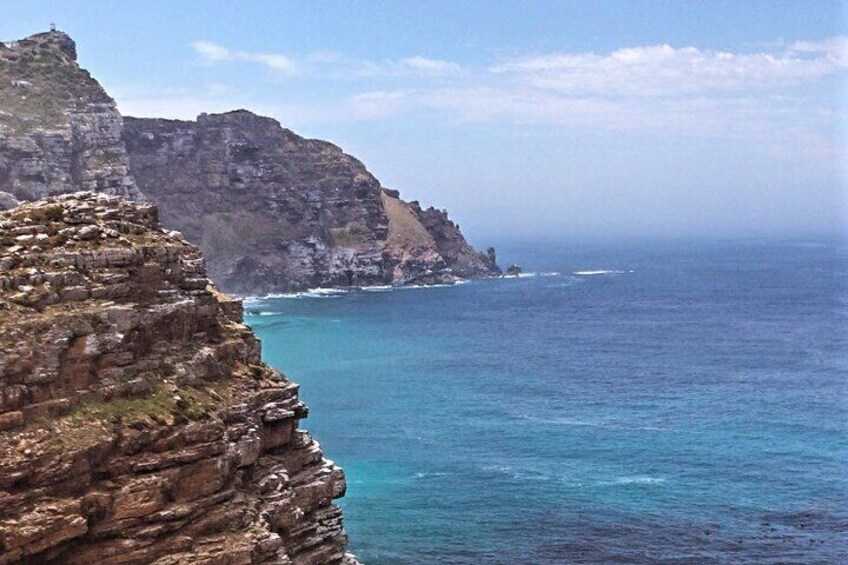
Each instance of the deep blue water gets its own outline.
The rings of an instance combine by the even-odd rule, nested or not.
[[[298,382],[312,415],[302,424],[320,440],[327,454],[346,469],[350,485],[343,505],[352,548],[367,564],[673,563],[848,563],[848,251],[843,244],[815,241],[746,241],[567,245],[514,245],[500,250],[505,263],[514,258],[531,270],[560,275],[480,281],[455,287],[354,293],[332,298],[278,298],[248,302],[248,310],[265,312],[247,319],[264,341],[264,358]],[[573,275],[585,270],[609,270],[613,274]]]

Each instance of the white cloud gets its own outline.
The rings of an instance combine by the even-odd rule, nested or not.
[[[838,36],[826,40],[817,42],[801,41],[793,43],[791,47],[791,51],[797,53],[805,53],[822,54],[840,68],[844,68],[848,67],[848,36]]]
[[[191,44],[192,48],[208,62],[213,62],[230,60],[233,56],[231,51],[229,49],[208,41],[197,41]]]
[[[198,41],[191,45],[205,62],[247,61],[300,77],[321,80],[325,85],[320,102],[308,92],[300,99],[290,98],[285,108],[274,102],[275,114],[286,123],[286,116],[296,116],[299,125],[343,121],[379,120],[410,112],[423,111],[450,121],[496,121],[516,125],[529,132],[637,131],[731,138],[762,144],[778,139],[787,150],[819,148],[818,153],[832,155],[841,150],[833,133],[845,116],[833,78],[839,79],[848,65],[848,37],[841,36],[817,41],[782,41],[752,45],[734,52],[663,44],[625,47],[605,53],[577,52],[536,53],[505,59],[477,67],[420,55],[374,60],[357,59],[335,51],[317,52],[294,59],[283,55],[233,50],[209,41]],[[177,115],[221,108],[221,97],[236,98],[218,85],[208,93],[209,102],[189,98],[195,94],[172,97],[168,104]],[[154,113],[156,101],[136,100],[135,106]],[[367,83],[358,93],[338,82]],[[237,106],[252,106],[247,100]]]
[[[379,119],[388,117],[400,113],[412,96],[414,92],[403,90],[396,90],[394,91],[371,91],[358,94],[352,97],[350,102],[348,115],[360,120]]]
[[[333,51],[319,51],[298,59],[283,54],[251,52],[240,50],[234,50],[210,41],[202,40],[189,44],[205,64],[237,61],[257,63],[273,70],[288,74],[318,75],[323,77],[349,79],[362,79],[384,77],[423,76],[444,76],[454,74],[461,70],[460,65],[454,62],[417,55],[410,57],[379,61],[361,60],[348,57],[341,53]]]
[[[400,63],[412,69],[424,72],[424,73],[445,74],[455,73],[460,70],[460,66],[456,63],[443,60],[429,58],[418,55],[413,57],[401,59]]]
[[[264,66],[270,69],[288,74],[296,73],[297,68],[293,59],[282,54],[266,53],[257,53],[230,49],[209,41],[196,41],[190,45],[204,62],[209,64],[230,61],[240,61],[256,63]]]
[[[497,64],[489,69],[493,73],[507,76],[535,88],[576,95],[609,96],[638,96],[653,97],[768,89],[807,83],[834,74],[844,63],[847,38],[841,37],[822,43],[797,43],[793,49],[783,53],[736,53],[700,49],[695,47],[676,48],[666,44],[661,45],[625,48],[601,55],[593,53],[554,53],[520,57]],[[802,56],[801,52],[818,54],[812,57]]]

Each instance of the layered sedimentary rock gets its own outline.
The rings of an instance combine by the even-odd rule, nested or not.
[[[195,121],[126,118],[124,136],[132,170],[141,189],[160,205],[164,224],[180,230],[206,253],[211,276],[226,290],[251,293],[299,289],[307,287],[448,282],[461,278],[487,276],[497,272],[493,255],[475,252],[444,213],[401,201],[397,192],[384,189],[360,162],[329,142],[305,139],[280,126],[277,121],[242,110],[218,115],[202,115]]]
[[[221,294],[208,281],[200,251],[181,236],[160,228],[156,208],[101,194],[81,193],[47,198],[0,214],[0,563],[141,564],[356,563],[346,552],[341,512],[331,501],[345,493],[343,470],[324,458],[318,444],[297,426],[308,410],[298,398],[298,386],[260,361],[260,344],[241,320],[241,304]]]
[[[18,201],[32,201],[48,195],[88,190],[142,199],[128,168],[128,159],[121,139],[122,119],[114,102],[91,76],[76,63],[76,46],[68,36],[58,31],[51,31],[14,42],[0,43],[0,209],[13,207]]]

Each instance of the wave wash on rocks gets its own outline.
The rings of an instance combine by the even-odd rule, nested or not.
[[[331,502],[345,493],[344,471],[324,458],[318,444],[297,426],[308,410],[298,398],[298,386],[260,361],[260,343],[242,320],[242,303],[219,293],[207,278],[201,253],[178,233],[160,228],[156,207],[102,194],[78,193],[49,198],[0,213],[0,450],[0,563],[139,564],[356,564],[355,557],[345,553],[347,542],[340,509]]]

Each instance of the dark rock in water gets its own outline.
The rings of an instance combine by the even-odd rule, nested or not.
[[[242,321],[242,303],[218,292],[206,276],[202,254],[178,233],[160,228],[155,207],[101,194],[75,193],[24,204],[0,214],[0,563],[102,564],[277,563],[352,565],[340,509],[331,501],[345,495],[344,471],[325,458],[318,444],[298,426],[308,410],[298,397],[298,386],[261,361],[259,341]]]
[[[497,269],[496,251],[494,247],[488,247],[486,252],[488,263],[495,266],[495,269],[499,271],[498,267]],[[498,274],[497,272],[493,274]]]
[[[405,203],[396,191],[383,188],[359,161],[329,142],[302,138],[272,119],[241,110],[222,114],[202,115],[195,121],[125,118],[124,138],[134,174],[142,190],[159,205],[164,223],[183,232],[189,240],[197,243],[206,254],[211,276],[227,291],[255,294],[317,287],[392,284],[430,284],[499,274],[492,255],[475,251],[443,210],[421,209],[417,202]]]
[[[523,273],[523,269],[520,265],[512,264],[507,269],[505,273],[506,276],[518,276]]]

